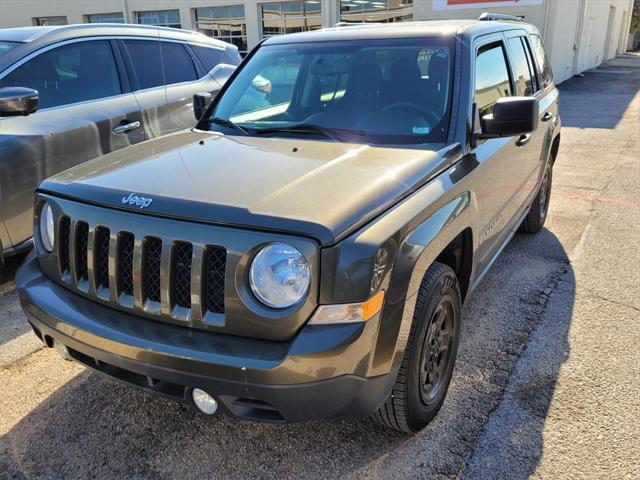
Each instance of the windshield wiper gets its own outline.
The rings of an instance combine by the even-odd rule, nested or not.
[[[344,138],[345,135],[356,135],[356,136],[368,138],[367,134],[363,130],[343,128],[325,127],[320,125],[307,123],[301,123],[292,125],[275,127],[261,128],[254,129],[256,134],[282,133],[306,133],[319,134],[339,141]]]
[[[246,136],[250,134],[247,130],[230,120],[217,117],[212,117],[208,119],[208,122],[218,125],[231,128],[237,131]]]

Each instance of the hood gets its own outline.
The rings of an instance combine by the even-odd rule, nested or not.
[[[38,187],[41,191],[99,205],[134,211],[139,214],[160,215],[189,220],[294,233],[315,238],[323,245],[334,243],[425,183],[447,161],[443,153],[452,148],[440,151],[408,148],[391,148],[317,140],[227,136],[213,132],[185,131],[138,144],[89,161],[46,180]],[[143,198],[126,202],[132,195]]]

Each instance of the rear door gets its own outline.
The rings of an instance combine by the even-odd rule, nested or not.
[[[204,92],[216,94],[221,87],[208,73],[204,68],[202,64],[188,45],[180,42],[166,42],[162,41],[161,46],[165,76],[169,127],[175,131],[193,127],[196,122],[193,109],[193,94]],[[224,51],[222,51],[220,57],[221,59]]]
[[[147,126],[147,135],[151,138],[193,127],[196,122],[193,110],[193,94],[203,92],[217,93],[221,87],[207,72],[186,43],[172,40],[136,39],[122,39],[119,43],[128,61],[128,70],[134,79],[134,89]]]
[[[96,157],[144,140],[145,134],[138,104],[130,91],[123,63],[111,40],[104,39],[80,39],[48,47],[32,54],[0,74],[0,87],[13,86],[28,87],[39,91],[41,108],[30,116],[0,118],[0,216],[4,219],[12,244],[18,244],[32,235],[32,208],[34,191],[38,183],[47,177]]]
[[[539,129],[541,158],[540,163],[541,167],[547,161],[553,140],[553,134],[558,118],[558,103],[559,93],[553,81],[553,75],[549,60],[546,54],[542,39],[536,32],[529,35],[526,39],[528,43],[537,80],[537,90],[535,94],[539,101],[540,118]],[[540,177],[543,172],[542,167],[539,173]]]

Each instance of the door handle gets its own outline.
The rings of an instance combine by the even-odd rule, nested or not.
[[[125,134],[132,130],[140,127],[141,125],[139,121],[135,121],[129,123],[117,125],[113,130],[114,135],[115,134]]]
[[[530,140],[531,139],[531,135],[529,134],[524,134],[526,135],[521,135],[515,143],[518,147],[526,145]]]
[[[542,116],[541,120],[544,122],[545,122],[553,118],[553,114],[551,112],[547,112]]]

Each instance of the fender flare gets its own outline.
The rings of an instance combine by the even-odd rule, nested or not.
[[[385,307],[381,316],[377,339],[370,365],[370,374],[375,375],[391,372],[394,380],[401,364],[414,316],[418,292],[426,272],[440,254],[461,232],[471,228],[473,246],[476,241],[473,232],[473,217],[477,209],[471,193],[466,191],[446,203],[410,232],[398,245],[395,258],[386,287]]]

